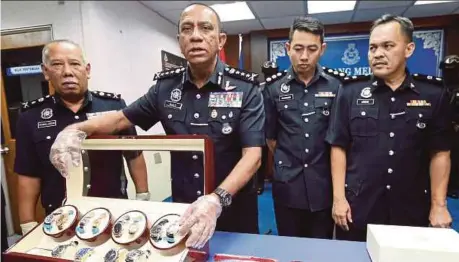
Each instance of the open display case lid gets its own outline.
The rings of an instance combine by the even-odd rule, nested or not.
[[[108,221],[100,221],[101,225],[105,223],[111,228],[107,234],[108,238],[90,242],[78,237],[75,232],[68,232],[63,236],[57,238],[43,233],[43,222],[33,229],[5,252],[5,261],[74,261],[77,256],[89,255],[91,259],[84,261],[104,261],[104,255],[111,255],[116,250],[120,250],[124,248],[132,255],[148,254],[148,261],[184,261],[187,255],[197,261],[206,261],[208,254],[208,244],[204,250],[188,250],[181,238],[176,244],[170,246],[172,250],[162,250],[152,246],[149,233],[152,226],[161,218],[169,214],[182,214],[190,204],[146,201],[123,199],[116,199],[93,197],[86,197],[89,187],[90,175],[83,171],[82,158],[80,155],[80,166],[70,166],[69,175],[66,181],[66,198],[63,205],[76,207],[79,217],[74,226],[75,230],[83,215],[94,209],[101,208],[107,209],[111,215]],[[128,137],[110,136],[96,136],[85,139],[82,144],[82,150],[125,150],[148,151],[202,151],[204,158],[204,194],[211,193],[214,189],[213,143],[207,136],[189,135],[181,136],[132,136]],[[143,212],[147,218],[145,234],[140,235],[138,241],[124,245],[113,241],[111,230],[115,221],[124,214],[134,210],[138,210]],[[62,257],[51,257],[52,250],[60,249],[61,245],[65,247],[62,253]],[[71,249],[73,253],[66,252]]]

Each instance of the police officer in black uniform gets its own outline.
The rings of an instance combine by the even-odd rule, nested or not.
[[[332,239],[334,223],[331,216],[332,192],[329,151],[330,147],[324,140],[329,120],[331,107],[340,85],[339,77],[345,75],[334,70],[321,67],[318,62],[326,47],[324,40],[324,25],[318,20],[312,17],[296,18],[290,30],[289,41],[286,46],[292,65],[289,69],[267,78],[267,85],[263,92],[266,115],[265,131],[269,147],[274,153],[274,166],[273,195],[276,220],[279,235],[288,236],[322,238]]]
[[[200,134],[210,136],[214,142],[215,164],[215,184],[217,188],[213,193],[203,196],[203,179],[202,155],[197,153],[172,153],[172,192],[174,201],[192,203],[182,217],[180,233],[187,233],[191,228],[191,234],[187,240],[187,246],[198,248],[203,246],[212,235],[216,224],[218,230],[235,232],[258,233],[257,195],[250,181],[260,165],[261,148],[265,143],[263,127],[264,119],[263,100],[257,86],[256,74],[229,67],[217,58],[217,54],[226,41],[226,35],[220,32],[220,19],[214,10],[203,4],[192,4],[183,11],[180,18],[178,38],[181,50],[188,62],[187,67],[159,73],[155,75],[156,84],[142,97],[122,111],[78,124],[68,128],[69,136],[55,141],[50,157],[58,160],[63,158],[67,149],[80,147],[75,135],[82,131],[89,135],[96,133],[108,133],[117,129],[137,125],[146,130],[158,122],[161,122],[167,134]],[[55,167],[66,163],[56,161]],[[60,171],[66,173],[65,167]]]
[[[333,209],[333,217],[337,225],[336,232],[337,239],[365,241],[367,223],[416,226],[448,227],[451,223],[451,218],[446,205],[446,187],[449,174],[451,133],[451,123],[446,91],[440,78],[415,74],[411,75],[406,66],[406,59],[412,55],[415,47],[412,40],[413,24],[409,19],[397,16],[385,15],[375,21],[370,33],[369,50],[369,62],[373,75],[346,79],[336,98],[332,114],[327,140],[332,146],[331,156],[334,198]]]
[[[35,226],[35,204],[41,193],[41,201],[47,215],[61,205],[65,197],[65,180],[53,166],[49,159],[50,148],[58,133],[69,125],[89,119],[106,112],[120,110],[126,107],[124,100],[119,95],[105,92],[88,91],[88,81],[90,70],[90,65],[84,61],[81,48],[76,44],[67,40],[56,40],[46,45],[43,50],[43,63],[42,68],[46,79],[51,82],[56,91],[55,95],[51,95],[24,103],[17,123],[15,172],[19,174],[18,181],[19,214],[23,235]],[[84,152],[83,157],[89,159],[89,163],[83,170],[91,174],[89,196],[116,198],[127,198],[124,167],[120,151]],[[133,151],[126,151],[124,155],[127,161],[130,173],[135,184],[137,193],[137,199],[149,200],[149,196],[145,161],[141,152]],[[135,129],[131,128],[118,133],[122,135],[136,135]]]
[[[448,91],[449,95],[449,100],[451,105],[452,115],[452,122],[454,131],[453,135],[451,155],[451,171],[448,189],[448,196],[454,198],[459,198],[459,55],[450,55],[445,57],[442,61],[440,65],[440,69],[442,69],[444,84]]]

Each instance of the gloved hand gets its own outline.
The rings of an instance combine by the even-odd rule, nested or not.
[[[80,160],[81,144],[86,137],[86,133],[77,129],[73,128],[66,128],[59,133],[54,142],[51,148],[49,157],[51,162],[54,166],[64,177],[68,177],[68,169],[71,164],[78,167]]]
[[[142,193],[137,193],[136,196],[136,200],[149,201],[150,199],[150,194],[149,192],[146,192]]]
[[[186,247],[202,248],[212,236],[215,230],[216,222],[222,211],[222,207],[219,200],[219,197],[213,194],[202,196],[192,203],[181,217],[179,223],[180,227],[178,233],[181,235],[185,235],[189,232],[191,232],[186,242]]]
[[[39,224],[35,221],[31,221],[33,222],[23,223],[25,224],[20,224],[21,229],[22,233],[23,237],[24,236],[36,226]]]

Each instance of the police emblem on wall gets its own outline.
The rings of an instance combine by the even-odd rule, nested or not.
[[[362,89],[360,96],[361,94],[361,97],[366,98],[370,98],[372,95],[370,87],[365,87],[367,88]]]
[[[176,88],[177,89],[172,90],[171,95],[171,97],[170,97],[173,102],[177,102],[181,100],[182,93],[181,90]]]
[[[343,56],[341,59],[343,63],[344,63],[347,65],[352,65],[357,64],[360,60],[359,52],[357,48],[355,43],[349,43],[347,49],[344,51]]]
[[[49,119],[53,117],[53,112],[51,108],[46,108],[42,110],[41,113],[41,118],[44,119]]]

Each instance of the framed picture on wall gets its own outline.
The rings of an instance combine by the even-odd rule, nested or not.
[[[161,54],[162,70],[170,70],[179,67],[185,67],[187,62],[184,58],[171,53],[163,50],[161,50]]]
[[[319,63],[323,66],[336,69],[350,75],[366,75],[371,73],[367,57],[369,45],[369,35],[340,35],[325,37],[325,41],[327,44],[327,48]],[[438,76],[442,75],[439,69],[440,62],[443,57],[444,48],[444,31],[440,29],[438,30],[423,30],[415,31],[413,35],[416,48],[413,54],[408,60],[407,64],[410,72]],[[281,70],[287,69],[290,65],[290,61],[285,46],[288,38],[278,39],[268,39],[268,55],[271,61],[275,61]]]

